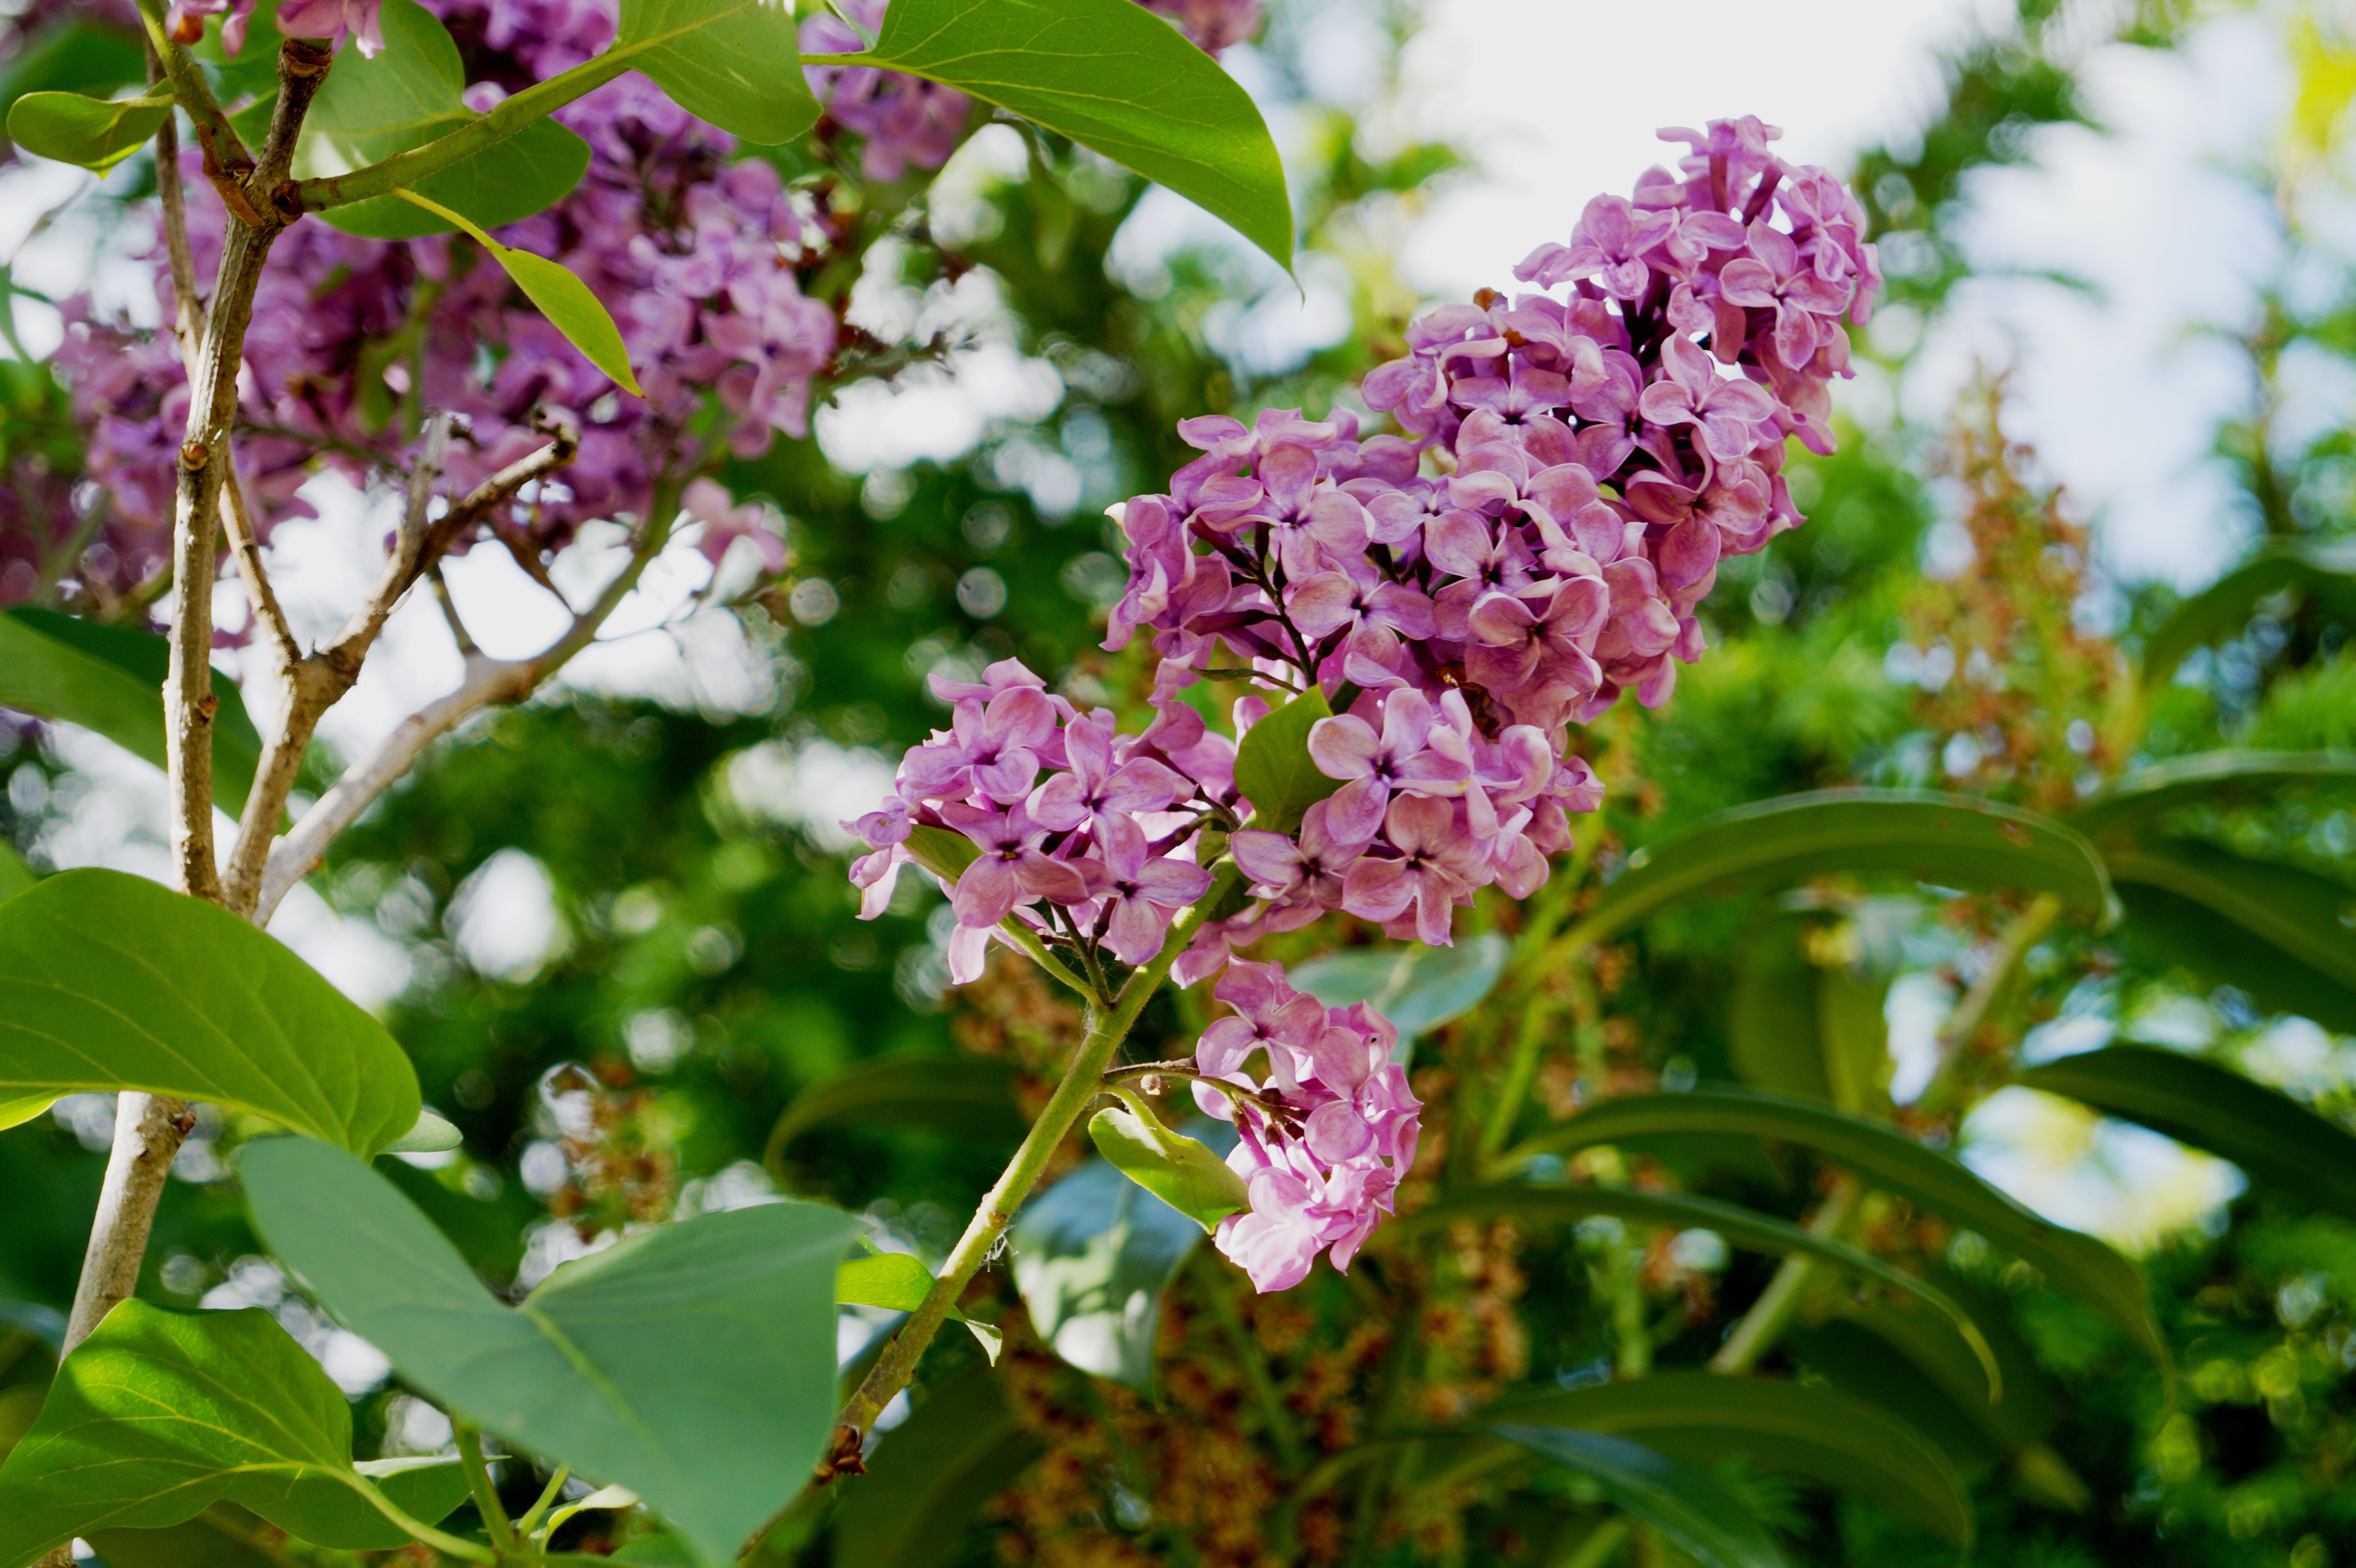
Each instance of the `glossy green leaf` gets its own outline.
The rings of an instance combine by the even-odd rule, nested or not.
[[[466,81],[458,49],[442,22],[412,0],[384,0],[380,17],[387,47],[372,59],[354,50],[338,58],[306,116],[294,171],[298,179],[341,175],[419,146],[483,117],[460,99]],[[496,228],[531,216],[562,199],[576,187],[589,162],[588,144],[552,120],[541,118],[476,156],[417,182],[414,191],[486,228]],[[457,225],[410,202],[387,196],[322,210],[318,219],[346,232],[374,238],[410,238],[449,231]]]
[[[794,6],[780,0],[623,0],[616,43],[608,55],[643,72],[687,112],[748,142],[776,145],[795,140],[815,123],[820,112],[807,85],[800,64]]]
[[[1293,247],[1292,219],[1280,160],[1260,113],[1240,84],[1175,30],[1126,0],[894,0],[873,48],[860,59],[952,86],[1076,141],[1190,199],[1232,226],[1290,272]]]
[[[257,1232],[345,1324],[382,1350],[410,1383],[518,1447],[599,1482],[632,1488],[713,1567],[731,1562],[745,1537],[794,1496],[824,1447],[835,1412],[835,1264],[857,1222],[841,1211],[800,1202],[760,1205],[661,1226],[561,1269],[516,1308],[498,1301],[419,1211],[368,1165],[319,1143],[273,1138],[245,1149],[239,1168]]]
[[[2071,826],[2097,842],[2133,835],[2172,811],[2193,805],[2232,805],[2267,799],[2289,788],[2356,784],[2356,754],[2342,752],[2293,752],[2222,750],[2177,758],[2126,775],[2090,798],[2066,818]]]
[[[2249,858],[2205,842],[2178,838],[2137,845],[2111,857],[2112,873],[2124,890],[2163,894],[2162,910],[2190,902],[2213,916],[2179,944],[2190,950],[2192,965],[2258,996],[2271,982],[2312,976],[2356,998],[2356,889],[2296,867]],[[2217,945],[2213,930],[2220,922],[2239,929],[2244,944]],[[2265,954],[2245,985],[2239,962]],[[2209,926],[2210,957],[2202,959],[2201,927]],[[2328,1027],[2349,1027],[2318,1017]]]
[[[7,112],[7,133],[19,148],[41,156],[105,173],[146,144],[173,112],[174,100],[168,92],[112,101],[64,91],[38,91],[19,96]]]
[[[1462,936],[1452,946],[1439,948],[1407,944],[1348,949],[1290,968],[1290,982],[1331,1008],[1367,1002],[1398,1028],[1400,1039],[1394,1059],[1404,1061],[1414,1039],[1473,1009],[1493,992],[1511,953],[1511,942],[1496,933]]]
[[[2189,600],[2146,641],[2143,677],[2147,687],[2165,681],[2194,649],[2239,635],[2246,629],[2260,603],[2287,590],[2346,619],[2356,622],[2356,540],[2343,539],[2327,541],[2279,541]]]
[[[1858,1496],[1961,1545],[1972,1537],[1972,1511],[1961,1478],[1943,1453],[1925,1437],[1888,1414],[1833,1392],[1792,1382],[1694,1371],[1668,1371],[1636,1381],[1506,1397],[1483,1412],[1483,1422],[1569,1426],[1627,1438],[1693,1465],[1738,1458],[1771,1474],[1794,1477]],[[1504,1456],[1476,1451],[1459,1459],[1451,1473],[1458,1477],[1494,1467]]]
[[[169,644],[152,634],[88,622],[44,609],[21,606],[0,613],[0,706],[89,729],[161,768],[166,763],[166,730],[162,693],[169,659]],[[214,720],[214,791],[217,801],[232,814],[241,811],[261,752],[262,741],[232,681],[217,671],[212,688],[220,704]]]
[[[1314,725],[1333,716],[1321,689],[1313,688],[1268,713],[1251,726],[1239,742],[1235,767],[1237,788],[1254,808],[1248,827],[1285,833],[1296,832],[1307,807],[1334,794],[1342,784],[1317,770],[1307,747]]]
[[[841,1500],[835,1522],[833,1561],[842,1568],[938,1568],[952,1559],[986,1506],[1043,1452],[1007,1407],[996,1379],[981,1367],[969,1367],[926,1390],[907,1419],[885,1435],[868,1462],[868,1474],[840,1483]]]
[[[1870,1254],[1741,1206],[1692,1195],[1583,1186],[1505,1183],[1480,1189],[1426,1206],[1386,1228],[1401,1238],[1462,1221],[1510,1217],[1518,1221],[1569,1223],[1601,1215],[1670,1230],[1708,1229],[1732,1244],[1771,1253],[1804,1255],[1923,1301],[1943,1312],[1976,1351],[1986,1378],[1985,1397],[2001,1397],[2000,1370],[1972,1317],[1947,1294]]]
[[[581,279],[556,261],[500,244],[466,217],[410,189],[397,193],[399,199],[439,216],[471,236],[507,272],[524,294],[585,358],[623,389],[636,396],[644,396],[629,365],[627,348],[608,311]]]
[[[1621,1437],[1565,1427],[1514,1424],[1492,1427],[1494,1435],[1595,1480],[1611,1500],[1633,1517],[1647,1524],[1702,1568],[1779,1568],[1784,1560],[1765,1530],[1731,1495],[1708,1477],[1664,1455]]]
[[[312,1358],[262,1308],[180,1316],[133,1299],[117,1306],[62,1365],[35,1424],[0,1467],[0,1566],[24,1568],[56,1545],[102,1529],[161,1529],[188,1520],[217,1501],[235,1502],[314,1544],[350,1550],[401,1547],[412,1538],[375,1506],[352,1460],[349,1404]],[[455,1508],[466,1493],[457,1466],[439,1464],[385,1477],[382,1494],[411,1517],[432,1524]]]
[[[2063,1058],[2029,1070],[2018,1081],[2025,1086],[2077,1100],[2108,1115],[2129,1120],[2234,1162],[2259,1179],[2277,1185],[2287,1194],[2356,1219],[2356,1133],[2227,1067],[2173,1051],[2128,1043]]]
[[[413,1068],[384,1029],[281,944],[220,908],[121,872],[86,868],[56,875],[0,907],[0,1097],[130,1089],[158,1092],[251,1113],[357,1153],[373,1154],[410,1129],[419,1115],[419,1093]]]
[[[1836,790],[1791,795],[1719,814],[1667,841],[1636,852],[1576,930],[1584,940],[1600,941],[1685,901],[1744,888],[1774,888],[1827,873],[1887,874],[1962,890],[2014,890],[2052,892],[2097,921],[2111,919],[2115,906],[2103,860],[2076,831],[2051,818],[1970,797],[1912,792]]]
[[[1997,1190],[1952,1157],[1922,1146],[1885,1124],[1800,1100],[1754,1092],[1727,1089],[1692,1093],[1644,1095],[1606,1102],[1528,1141],[1505,1157],[1509,1163],[1543,1152],[1559,1153],[1655,1135],[1705,1134],[1788,1142],[1813,1149],[1873,1185],[1983,1235],[1992,1245],[2043,1271],[2054,1287],[2077,1296],[2113,1320],[2164,1368],[2169,1361],[2140,1275],[2133,1264],[2094,1238],[2051,1224]]]
[[[1129,1110],[1108,1106],[1091,1118],[1088,1132],[1100,1155],[1128,1178],[1211,1232],[1220,1220],[1248,1208],[1249,1200],[1242,1178],[1207,1147]]]
[[[803,1134],[823,1126],[849,1125],[917,1128],[950,1134],[981,1147],[1013,1147],[1029,1127],[1013,1098],[1014,1070],[1006,1062],[977,1060],[889,1057],[869,1061],[805,1089],[788,1104],[771,1131],[765,1160],[773,1173],[783,1174],[785,1151]]]
[[[1012,1242],[1013,1275],[1037,1335],[1068,1363],[1141,1391],[1152,1386],[1152,1353],[1163,1293],[1204,1235],[1201,1227],[1101,1159],[1090,1159],[1025,1206],[1015,1221]]]

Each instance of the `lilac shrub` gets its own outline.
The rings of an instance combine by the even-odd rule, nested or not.
[[[954,831],[980,853],[948,886],[958,923],[950,955],[954,979],[975,978],[991,938],[1141,964],[1231,860],[1242,896],[1209,896],[1172,972],[1232,1008],[1196,1046],[1194,1093],[1204,1110],[1236,1123],[1250,1210],[1219,1223],[1217,1243],[1267,1291],[1298,1284],[1321,1249],[1346,1268],[1414,1157],[1417,1103],[1391,1053],[1397,1031],[1365,1007],[1330,1010],[1290,989],[1279,967],[1230,957],[1255,941],[1341,910],[1427,945],[1451,942],[1453,914],[1486,885],[1527,897],[1602,792],[1570,738],[1627,692],[1657,708],[1708,644],[1697,613],[1724,558],[1753,552],[1802,520],[1783,475],[1786,439],[1830,453],[1828,382],[1849,372],[1846,324],[1864,324],[1881,279],[1859,204],[1836,176],[1773,155],[1774,129],[1751,118],[1662,133],[1688,146],[1678,174],[1649,170],[1630,197],[1595,197],[1565,243],[1542,245],[1515,272],[1536,292],[1443,306],[1409,326],[1407,356],[1366,375],[1360,395],[1395,428],[1368,433],[1346,407],[1316,422],[1293,411],[1183,421],[1179,433],[1202,454],[1154,494],[1115,507],[1130,573],[1103,645],[1117,652],[1142,633],[1158,656],[1150,727],[1123,737],[1108,712],[1083,713],[1012,660],[972,685],[934,681],[954,721],[904,759],[894,798],[853,826],[873,850],[852,868],[869,917],[881,912],[919,827]],[[1235,782],[1238,743],[1281,702],[1317,703],[1306,753],[1333,789],[1286,832],[1259,818]],[[1234,704],[1235,741],[1211,731],[1183,694],[1208,675],[1263,688]]]

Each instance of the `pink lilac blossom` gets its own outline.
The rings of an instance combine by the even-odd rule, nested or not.
[[[731,160],[734,143],[631,74],[562,110],[557,117],[591,144],[591,166],[578,187],[551,210],[502,230],[506,242],[562,261],[586,282],[615,315],[646,397],[629,397],[587,363],[469,242],[441,238],[402,242],[360,240],[309,219],[281,236],[262,285],[246,348],[240,464],[263,520],[308,513],[294,492],[319,464],[360,479],[407,456],[419,406],[457,416],[443,483],[459,494],[543,443],[552,421],[579,432],[580,457],[559,476],[525,496],[510,519],[535,545],[559,548],[583,521],[643,513],[659,477],[691,461],[691,421],[716,400],[728,447],[742,456],[762,452],[777,433],[806,435],[812,379],[830,359],[839,329],[832,311],[801,293],[796,265],[816,236],[769,163]],[[112,555],[133,577],[161,559],[168,527],[177,434],[186,412],[185,379],[169,337],[93,318],[86,297],[67,303],[68,336],[55,361],[91,437],[86,470],[109,496]],[[599,52],[613,37],[613,7],[553,0],[434,0],[488,77],[467,94],[478,105]],[[746,536],[775,556],[757,509],[720,506],[705,487],[693,497],[708,552]],[[189,150],[184,171],[198,276],[217,266],[221,213]],[[159,232],[145,252],[164,312],[174,308]]]
[[[1775,159],[1772,129],[1746,119],[1663,134],[1691,147],[1676,176],[1655,168],[1627,197],[1592,201],[1566,244],[1543,245],[1516,272],[1538,292],[1443,306],[1409,326],[1407,357],[1369,373],[1361,391],[1397,432],[1365,433],[1346,409],[1320,422],[1290,411],[1182,421],[1180,435],[1201,453],[1169,486],[1113,509],[1128,545],[1129,589],[1109,616],[1108,651],[1145,633],[1159,656],[1152,725],[1133,739],[1077,710],[1011,660],[971,686],[935,685],[956,720],[904,761],[895,798],[853,826],[873,850],[852,868],[869,914],[881,912],[917,826],[961,831],[981,854],[954,882],[953,976],[969,979],[1010,915],[1035,938],[1087,953],[1122,917],[1126,955],[1154,949],[1192,885],[1211,885],[1204,828],[1223,827],[1250,899],[1203,924],[1171,972],[1184,986],[1224,973],[1213,994],[1234,1008],[1196,1047],[1205,1108],[1240,1119],[1250,1211],[1221,1224],[1218,1243],[1266,1290],[1296,1284],[1321,1249],[1344,1267],[1383,1212],[1413,1153],[1416,1100],[1388,1056],[1394,1031],[1372,1012],[1328,1010],[1291,991],[1278,969],[1231,956],[1258,938],[1343,910],[1428,945],[1451,942],[1454,912],[1487,885],[1526,898],[1602,792],[1570,738],[1627,691],[1657,707],[1707,644],[1697,611],[1725,557],[1753,551],[1801,520],[1783,475],[1786,439],[1830,452],[1827,382],[1848,372],[1846,325],[1864,322],[1880,279],[1857,201],[1832,176]],[[1236,742],[1211,732],[1182,694],[1208,673],[1243,671],[1268,690],[1234,705],[1239,741],[1281,700],[1312,691],[1332,711],[1308,731],[1308,759],[1333,786],[1290,834],[1259,824],[1235,784]],[[1112,821],[1134,822],[1141,840],[1115,848]]]

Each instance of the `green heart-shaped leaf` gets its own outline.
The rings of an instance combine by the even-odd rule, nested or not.
[[[800,1202],[761,1205],[659,1227],[560,1270],[516,1308],[493,1296],[450,1243],[380,1175],[353,1157],[305,1139],[273,1139],[247,1147],[239,1165],[253,1222],[266,1243],[345,1324],[382,1350],[409,1382],[519,1448],[637,1493],[713,1567],[731,1562],[746,1537],[805,1484],[835,1418],[835,1265],[857,1222],[842,1211]]]

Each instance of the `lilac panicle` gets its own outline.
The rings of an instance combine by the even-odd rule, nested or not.
[[[1292,411],[1182,421],[1179,434],[1201,454],[1158,493],[1113,508],[1128,544],[1128,590],[1108,618],[1108,651],[1146,634],[1159,657],[1152,724],[1139,737],[1115,735],[1108,714],[1083,714],[1012,660],[971,686],[934,685],[956,720],[905,759],[894,799],[853,826],[873,851],[852,868],[869,914],[881,912],[917,824],[959,829],[981,853],[954,884],[953,978],[977,976],[987,944],[1011,916],[1044,941],[1132,961],[1157,949],[1190,888],[1209,886],[1205,829],[1221,828],[1251,898],[1242,912],[1202,926],[1172,971],[1183,985],[1222,974],[1213,995],[1234,1009],[1201,1037],[1195,1096],[1205,1112],[1237,1121],[1251,1209],[1221,1223],[1217,1243],[1266,1291],[1297,1284],[1321,1250],[1346,1268],[1413,1160],[1419,1104],[1391,1056],[1396,1031],[1370,1008],[1329,1009],[1290,989],[1279,967],[1230,957],[1257,938],[1343,910],[1426,945],[1450,943],[1454,912],[1489,884],[1527,897],[1602,791],[1570,737],[1628,691],[1657,707],[1707,645],[1697,611],[1724,558],[1751,552],[1801,521],[1783,475],[1786,439],[1830,451],[1828,381],[1849,372],[1847,326],[1866,321],[1880,276],[1858,203],[1836,177],[1773,156],[1774,129],[1750,118],[1662,134],[1690,148],[1676,175],[1655,168],[1629,197],[1598,197],[1564,242],[1540,246],[1515,272],[1535,291],[1440,307],[1408,327],[1406,357],[1371,371],[1360,390],[1394,429],[1365,432],[1346,408],[1320,422]],[[1258,825],[1234,781],[1236,742],[1211,732],[1181,694],[1210,671],[1244,667],[1265,690],[1235,704],[1238,738],[1280,702],[1314,689],[1333,710],[1309,731],[1309,760],[1336,787],[1288,834]]]

